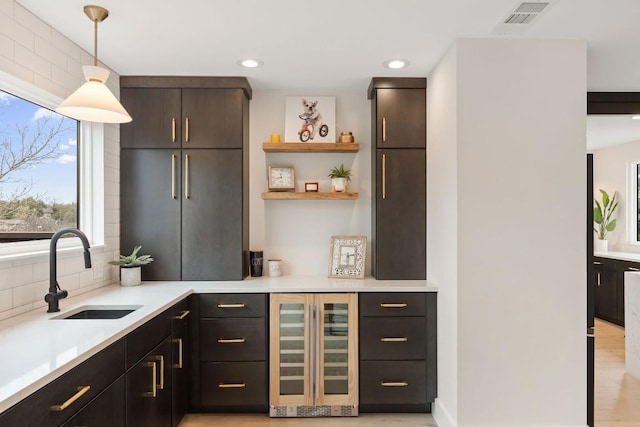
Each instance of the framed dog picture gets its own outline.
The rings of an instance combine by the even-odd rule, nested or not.
[[[365,270],[366,240],[366,236],[332,236],[331,241],[329,261],[329,277],[334,278],[363,278]]]
[[[286,96],[285,123],[285,142],[296,143],[336,143],[335,97],[327,96],[322,97],[316,96]]]

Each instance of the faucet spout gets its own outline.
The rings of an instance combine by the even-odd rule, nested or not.
[[[91,268],[91,258],[89,250],[90,246],[87,238],[85,234],[79,230],[72,228],[64,228],[59,230],[52,236],[50,244],[50,276],[49,293],[46,294],[44,299],[49,305],[47,312],[50,313],[60,311],[59,306],[59,300],[67,297],[69,292],[61,289],[57,281],[57,242],[64,234],[74,234],[81,240],[84,250],[84,256],[85,268]]]

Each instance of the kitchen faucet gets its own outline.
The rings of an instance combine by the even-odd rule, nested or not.
[[[91,256],[89,250],[90,246],[86,235],[82,232],[73,228],[64,228],[59,230],[52,236],[50,244],[50,281],[49,292],[45,295],[44,300],[49,304],[48,313],[56,312],[60,311],[59,306],[59,300],[67,297],[69,293],[65,290],[62,290],[59,285],[56,278],[57,274],[57,256],[56,249],[59,238],[65,234],[73,234],[81,239],[84,249],[84,256],[85,268],[91,268]]]

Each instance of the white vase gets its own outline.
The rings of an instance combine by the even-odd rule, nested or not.
[[[335,192],[346,192],[347,184],[347,179],[345,178],[332,178],[331,183],[332,181],[332,191]]]
[[[594,238],[594,252],[608,252],[608,241],[606,240],[601,240],[596,238],[595,240]]]
[[[141,284],[141,267],[134,267],[132,268],[121,268],[120,271],[121,275],[120,282],[121,286],[136,286]]]

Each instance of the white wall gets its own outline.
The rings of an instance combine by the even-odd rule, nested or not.
[[[632,251],[636,252],[640,251],[640,247],[628,245],[629,240],[627,236],[628,232],[627,222],[628,214],[627,210],[629,206],[627,202],[628,197],[627,184],[630,163],[640,161],[640,141],[599,149],[593,151],[594,167],[594,199],[601,200],[599,189],[603,189],[611,195],[617,190],[619,205],[616,211],[617,225],[615,230],[607,234],[610,250]]]
[[[304,93],[284,90],[278,91],[255,90],[250,105],[250,250],[264,250],[264,258],[282,258],[283,270],[285,275],[328,275],[328,261],[331,235],[363,235],[370,239],[371,219],[371,106],[364,87],[357,91],[323,91],[310,89]],[[261,143],[269,141],[270,134],[279,133],[284,139],[285,111],[285,97],[297,95],[336,96],[336,136],[342,131],[352,131],[361,148],[357,154],[317,153],[264,153]],[[304,191],[304,181],[320,181],[320,191],[330,191],[330,180],[327,175],[332,167],[342,163],[353,171],[353,177],[348,187],[351,192],[359,192],[359,199],[355,201],[277,200],[263,201],[260,194],[267,191],[267,166],[277,164],[294,165],[297,191]],[[370,253],[367,253],[366,273],[370,275]]]
[[[439,370],[439,384],[457,381],[457,395],[443,394],[438,398],[438,415],[453,414],[448,418],[438,418],[440,425],[573,426],[586,425],[586,360],[585,313],[586,309],[585,222],[586,45],[580,41],[478,40],[459,40],[436,70],[450,75],[431,82],[428,96],[439,91],[435,84],[447,85],[445,92],[455,95],[455,140],[434,141],[430,128],[429,146],[455,143],[455,147],[442,148],[456,163],[457,174],[456,203],[449,202],[450,215],[457,214],[455,254],[449,250],[438,267],[429,258],[428,275],[441,289],[439,343],[447,347],[442,351],[458,365],[455,372]],[[450,173],[441,168],[441,174],[430,172],[428,183],[428,206],[440,201],[432,197],[442,192]],[[457,333],[457,349],[442,333]],[[448,281],[439,284],[431,274],[434,270]],[[427,236],[437,225],[437,218],[431,218]],[[444,314],[457,309],[457,319]],[[455,80],[455,91],[451,89],[451,79]]]
[[[84,82],[80,66],[92,64],[92,56],[51,27],[12,0],[0,0],[0,71],[10,76],[63,99]],[[93,270],[84,270],[82,251],[69,255],[62,255],[58,261],[58,274],[60,286],[72,295],[82,293],[113,282],[117,274],[117,268],[105,264],[107,260],[112,260],[119,250],[119,130],[118,125],[104,125],[104,195],[105,247],[92,249],[93,266],[103,265],[103,277],[96,276]],[[43,298],[48,290],[49,269],[48,254],[18,259],[0,258],[0,320],[45,305]],[[109,82],[110,89],[118,96],[119,92],[119,76],[112,72]]]

